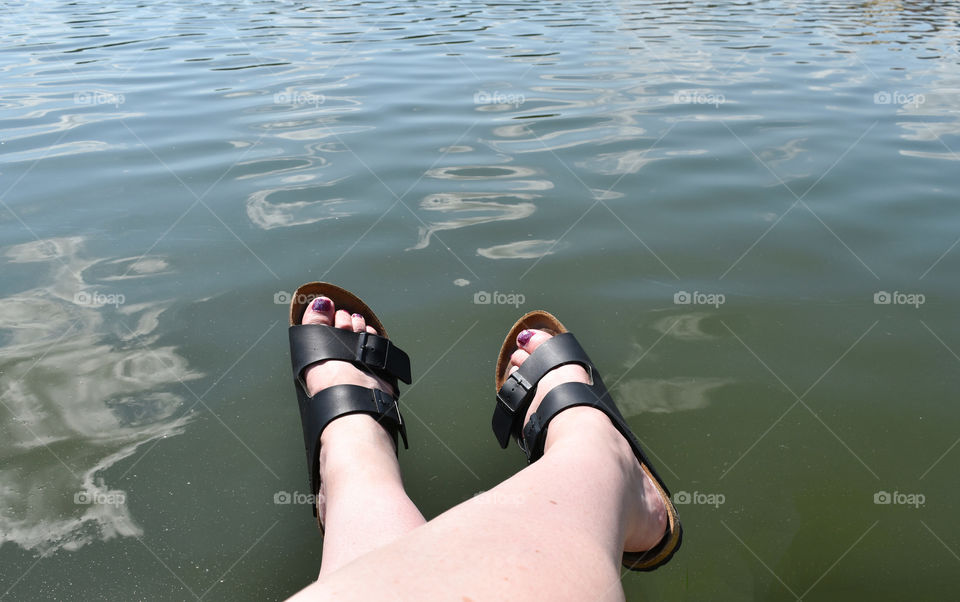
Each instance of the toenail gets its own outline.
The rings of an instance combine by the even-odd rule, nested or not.
[[[531,330],[524,329],[526,330],[521,331],[517,337],[517,341],[518,345],[523,346],[527,344],[534,334],[535,333]]]
[[[313,302],[311,307],[313,311],[320,312],[326,312],[332,309],[332,303],[329,299],[325,298],[316,298]]]
[[[362,318],[363,316],[361,314],[357,313],[353,313],[352,316],[354,318]]]

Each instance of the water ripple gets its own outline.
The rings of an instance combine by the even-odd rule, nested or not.
[[[44,239],[7,248],[5,258],[12,264],[26,264],[47,274],[40,286],[0,298],[0,332],[5,334],[0,356],[4,368],[0,378],[0,395],[5,433],[0,449],[5,464],[0,473],[0,506],[8,509],[0,514],[0,543],[9,541],[47,555],[58,549],[76,549],[95,540],[143,534],[126,504],[126,492],[103,481],[103,471],[134,454],[144,444],[183,432],[191,417],[183,413],[184,398],[166,389],[203,376],[191,368],[174,346],[158,344],[160,318],[171,303],[159,300],[146,304],[127,304],[118,288],[119,275],[134,259],[88,258],[83,251],[84,240],[79,237]],[[167,269],[163,258],[147,258],[138,263],[141,278]]]

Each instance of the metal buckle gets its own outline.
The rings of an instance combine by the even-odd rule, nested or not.
[[[516,413],[523,401],[527,396],[533,387],[531,383],[524,378],[517,370],[512,373],[504,383],[497,395],[498,403],[502,404],[507,411],[512,415]],[[504,395],[504,390],[511,397],[517,401],[513,407]],[[514,394],[518,387],[524,392],[518,397]]]
[[[398,424],[402,425],[402,418],[399,409],[398,400],[390,395],[392,402],[389,402],[384,399],[385,393],[379,389],[371,389],[372,393],[372,397],[376,406],[377,410],[380,415],[386,415],[392,408],[395,412]]]
[[[517,439],[518,446],[525,454],[529,463],[533,463],[532,455],[533,447],[528,447],[526,441],[528,435],[538,435],[542,427],[538,413],[534,412],[531,416],[529,422],[520,428],[520,433]],[[534,443],[531,439],[530,444]]]
[[[389,339],[379,337],[376,339],[369,339],[372,335],[366,332],[359,333],[356,354],[357,362],[380,369],[386,369],[387,363],[387,359],[391,345]],[[375,353],[381,348],[382,344],[382,357],[368,357],[368,352]],[[377,341],[373,344],[367,344],[372,341]]]
[[[356,360],[362,363],[366,363],[364,358],[365,352],[367,348],[367,341],[369,334],[365,331],[357,334],[359,334],[357,341],[357,347],[355,351]]]

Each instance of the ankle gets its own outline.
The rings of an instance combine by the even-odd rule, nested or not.
[[[638,471],[639,465],[628,442],[603,412],[588,406],[578,406],[564,411],[555,416],[550,422],[545,443],[545,451],[558,444],[562,446],[569,444],[579,447],[588,444],[618,462],[628,473]]]
[[[378,481],[396,479],[400,476],[395,444],[389,433],[368,414],[350,414],[336,419],[327,426],[321,435],[321,443],[319,455],[319,468],[321,479],[327,488],[340,482],[366,480]]]
[[[666,508],[651,478],[646,475],[628,441],[616,428],[608,417],[599,410],[586,406],[581,406],[562,411],[550,422],[544,453],[558,454],[561,459],[566,453],[568,462],[588,462],[590,474],[603,475],[615,484],[614,489],[621,496],[619,510],[623,527],[624,546],[627,551],[640,551],[650,549],[660,541],[667,526]]]

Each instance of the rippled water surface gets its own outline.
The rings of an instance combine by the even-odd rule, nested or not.
[[[305,280],[332,280],[366,297],[411,357],[417,382],[403,393],[412,446],[400,457],[411,496],[429,517],[489,488],[524,465],[520,451],[501,452],[489,431],[494,358],[503,334],[520,312],[544,306],[558,314],[586,345],[673,490],[686,530],[684,548],[658,572],[623,577],[629,599],[948,599],[956,595],[960,533],[955,519],[960,355],[957,270],[960,266],[960,8],[953,2],[526,2],[522,3],[58,2],[4,2],[0,21],[0,599],[279,599],[316,576],[321,544],[306,506],[295,503],[308,489],[286,347],[286,295]]]

